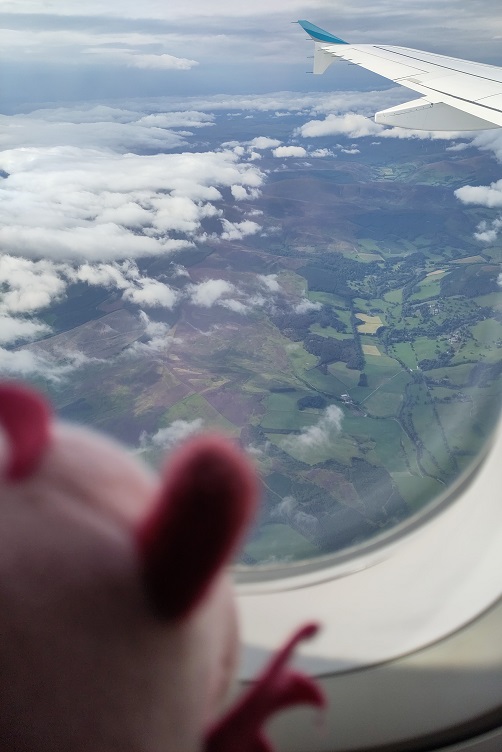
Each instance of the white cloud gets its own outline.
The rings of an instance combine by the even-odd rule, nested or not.
[[[180,134],[180,129],[185,133],[214,125],[214,115],[193,110],[161,112],[145,115],[136,109],[101,105],[89,106],[78,105],[73,108],[64,107],[39,109],[30,113],[11,115],[0,115],[0,148],[4,150],[20,147],[54,147],[71,146],[79,148],[101,148],[116,151],[160,150],[164,151],[184,145],[186,141]]]
[[[260,150],[272,149],[272,148],[280,146],[281,142],[280,140],[268,137],[262,136],[260,137],[256,137],[249,142],[249,145],[254,148]]]
[[[384,127],[376,123],[363,115],[355,113],[346,113],[342,115],[332,114],[328,114],[326,118],[322,120],[312,120],[304,124],[297,129],[297,134],[305,138],[321,137],[337,135],[346,135],[351,138],[355,138],[379,134],[383,131]]]
[[[169,449],[188,438],[202,431],[204,423],[200,417],[192,421],[178,420],[173,421],[170,425],[157,431],[154,435],[149,437],[146,433],[142,433],[140,437],[140,450],[147,450],[150,446],[160,449]]]
[[[247,314],[250,310],[249,306],[237,300],[230,298],[232,299],[227,299],[218,301],[218,305],[219,305],[235,313],[243,314]]]
[[[330,405],[326,409],[317,424],[303,429],[300,434],[289,436],[284,442],[284,446],[293,450],[301,454],[306,453],[313,449],[318,449],[327,446],[333,442],[340,432],[344,415],[341,409],[335,405]]]
[[[173,308],[179,297],[178,292],[161,281],[141,275],[137,265],[131,261],[127,261],[121,264],[84,264],[71,271],[67,270],[66,274],[73,281],[81,281],[94,286],[100,286],[123,291],[123,298],[140,306]]]
[[[113,260],[163,254],[186,247],[204,236],[203,222],[222,213],[213,203],[221,201],[220,188],[237,186],[251,192],[262,184],[264,176],[255,166],[240,162],[233,151],[151,155],[115,154],[99,150],[68,147],[26,148],[3,151],[0,155],[0,167],[10,175],[0,182],[0,242],[5,251],[24,255],[64,260]],[[259,225],[248,221],[234,225],[224,219],[222,239],[235,239],[258,231]]]
[[[446,147],[446,151],[453,152],[459,152],[463,151],[467,149],[472,145],[470,144],[465,142],[461,142],[459,143],[454,143],[453,145],[449,146]]]
[[[50,332],[50,327],[45,323],[31,319],[29,320],[0,314],[0,345],[11,344],[19,340],[28,340],[35,339]]]
[[[153,150],[166,150],[179,147],[186,144],[186,139],[164,126],[146,122],[136,113],[101,107],[101,120],[81,109],[71,114],[56,110],[38,111],[25,115],[0,116],[0,147],[4,150],[27,146],[36,147],[58,147],[69,146],[81,149],[86,148],[101,148],[116,151]],[[82,115],[82,121],[75,122],[78,115]],[[61,120],[53,119],[60,113]],[[90,109],[97,114],[97,108]]]
[[[454,192],[455,196],[463,203],[469,205],[473,204],[490,208],[498,208],[502,207],[502,179],[487,186],[464,186],[458,189]],[[474,233],[474,238],[480,242],[491,244],[497,240],[502,231],[502,217],[498,217],[490,222],[484,220],[478,224]]]
[[[474,137],[471,144],[482,151],[489,151],[493,153],[499,162],[502,162],[502,134],[500,129],[495,129],[478,132]]]
[[[231,191],[232,195],[236,201],[248,200],[253,199],[257,199],[260,195],[260,191],[257,189],[252,189],[248,191],[244,186],[240,185],[231,186]]]
[[[309,152],[308,156],[310,157],[319,158],[324,158],[331,157],[335,156],[331,149],[325,148],[319,148],[321,149],[316,149]]]
[[[322,307],[321,303],[317,302],[310,301],[308,298],[304,297],[300,302],[293,307],[294,313],[301,314],[316,310],[320,310]]]
[[[273,154],[276,158],[299,157],[303,157],[307,156],[307,152],[305,148],[300,146],[280,146],[273,150]]]
[[[256,234],[261,228],[257,223],[250,220],[245,220],[241,222],[233,223],[226,219],[222,219],[223,231],[221,238],[225,240],[239,240],[246,236]]]
[[[222,296],[231,294],[235,289],[233,285],[225,280],[221,279],[210,279],[195,285],[191,285],[187,288],[190,295],[191,301],[194,305],[208,308],[214,305]]]
[[[32,376],[40,376],[52,382],[59,382],[88,360],[81,352],[65,352],[57,362],[51,358],[43,356],[28,349],[18,349],[13,351],[0,347],[0,374],[25,377]]]
[[[124,299],[128,300],[138,305],[150,307],[162,307],[171,310],[175,305],[178,299],[178,294],[171,288],[165,284],[155,279],[141,279],[137,281],[137,286],[133,289],[129,288],[124,294]]]
[[[49,261],[34,261],[5,254],[0,256],[0,284],[3,289],[0,302],[0,313],[30,313],[48,307],[51,303],[63,296],[66,288],[66,282],[61,276],[61,268]]]
[[[494,220],[490,223],[483,221],[477,226],[474,236],[478,241],[489,243],[494,243],[502,230],[502,216]]]
[[[370,116],[356,112],[346,112],[342,114],[330,113],[322,120],[317,119],[308,121],[295,130],[295,135],[305,138],[311,138],[344,135],[352,139],[377,135],[382,138],[389,138],[406,139],[410,138],[419,139],[437,139],[450,140],[459,136],[458,132],[434,131],[423,131],[394,127],[390,128],[377,123],[372,119],[373,111]],[[345,153],[357,153],[349,150]],[[356,147],[352,145],[352,150]]]
[[[454,192],[456,197],[464,204],[474,204],[488,207],[489,208],[502,207],[502,179],[492,183],[490,186],[473,186],[469,185],[461,187]]]
[[[21,50],[30,61],[50,61],[54,63],[66,61],[74,64],[77,56],[80,65],[95,64],[165,70],[189,70],[199,64],[196,60],[176,56],[161,50],[169,44],[170,40],[167,35],[161,35],[134,33],[118,33],[93,30],[66,29],[63,33],[60,29],[26,28],[20,30],[4,27],[0,32],[0,45],[6,58],[15,60]],[[151,52],[153,44],[161,49],[157,52]]]
[[[279,292],[281,288],[277,280],[279,275],[275,274],[270,274],[268,275],[257,275],[257,279],[271,292]]]
[[[144,326],[144,336],[139,340],[135,342],[126,350],[125,354],[154,354],[164,352],[171,346],[175,344],[182,344],[182,339],[174,336],[170,334],[171,329],[170,325],[162,322],[152,321],[144,311],[139,311],[139,317],[141,322]]]

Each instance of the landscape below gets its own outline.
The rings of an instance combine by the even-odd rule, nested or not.
[[[474,226],[490,215],[487,209],[462,206],[452,191],[474,179],[485,183],[494,178],[494,160],[472,149],[445,155],[445,142],[408,140],[371,146],[370,139],[360,139],[357,160],[352,156],[284,160],[281,170],[273,156],[264,156],[259,168],[270,171],[260,196],[245,203],[258,214],[263,231],[239,240],[214,241],[167,256],[141,260],[141,272],[177,288],[217,278],[246,293],[248,299],[273,292],[266,303],[239,310],[238,306],[195,306],[185,297],[173,310],[149,309],[150,320],[170,327],[162,348],[144,347],[146,325],[136,306],[115,293],[81,283],[70,286],[67,298],[44,312],[55,333],[28,346],[33,352],[54,358],[74,349],[85,356],[80,367],[58,383],[35,380],[51,395],[61,416],[95,426],[121,439],[156,464],[164,450],[167,428],[215,427],[236,438],[254,457],[263,479],[264,497],[260,518],[242,553],[242,562],[251,565],[305,559],[340,550],[376,536],[414,514],[447,489],[472,464],[485,445],[499,416],[502,375],[502,312],[498,282],[501,243],[482,244],[473,237]],[[246,123],[246,129],[264,130],[266,114]],[[239,209],[229,203],[224,215],[240,220]],[[223,141],[225,122],[220,116],[218,139]]]

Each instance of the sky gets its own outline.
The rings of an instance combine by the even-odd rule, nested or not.
[[[44,363],[34,349],[23,349],[23,344],[51,333],[50,327],[39,315],[53,303],[64,299],[71,284],[79,282],[116,291],[138,308],[138,325],[144,329],[144,345],[154,350],[166,343],[167,331],[152,319],[155,309],[173,310],[183,300],[200,307],[221,306],[240,315],[271,303],[280,292],[273,276],[255,280],[254,285],[237,287],[222,279],[190,280],[186,269],[173,267],[172,274],[187,278],[182,291],[166,279],[149,277],[140,271],[141,259],[161,256],[211,240],[237,240],[262,232],[259,215],[250,206],[268,179],[260,163],[265,153],[280,165],[290,159],[336,157],[337,150],[357,156],[359,139],[443,138],[454,151],[472,144],[502,162],[502,135],[498,130],[469,135],[416,133],[374,124],[373,112],[409,99],[410,92],[353,66],[333,66],[323,77],[308,74],[312,44],[294,20],[305,18],[353,42],[384,42],[418,47],[502,65],[502,15],[495,0],[417,0],[403,9],[402,0],[340,2],[336,0],[255,0],[251,3],[232,0],[187,0],[183,3],[166,0],[86,0],[0,0],[0,290],[0,369],[14,373],[42,373],[56,380],[83,361],[79,352],[65,365]],[[209,145],[209,136],[221,111],[251,119],[254,112],[268,113],[270,117],[301,116],[301,120],[280,140],[265,132],[243,141]],[[489,185],[468,185],[456,191],[459,202],[493,208],[493,218],[472,230],[480,244],[496,241],[502,231],[502,169],[501,180]],[[309,302],[301,298],[294,309],[301,312]]]
[[[401,44],[494,63],[500,62],[500,41],[502,37],[502,18],[496,0],[419,0],[409,4],[398,0],[351,0],[255,0],[251,3],[233,0],[186,0],[182,3],[171,0],[87,0],[0,0],[0,30],[2,108],[21,107],[28,102],[170,95],[192,95],[223,93],[249,93],[282,90],[330,90],[330,78],[308,76],[310,48],[301,29],[290,22],[306,18],[349,41]],[[382,79],[343,67],[336,85],[341,89],[382,87]]]

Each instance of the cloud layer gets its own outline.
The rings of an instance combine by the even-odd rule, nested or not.
[[[10,149],[0,153],[0,169],[9,176],[0,181],[0,244],[7,252],[63,260],[113,260],[165,254],[202,240],[207,236],[203,223],[209,218],[220,218],[221,235],[225,238],[233,233],[241,237],[256,231],[256,224],[243,222],[235,227],[229,225],[218,205],[223,199],[222,190],[231,188],[256,189],[262,184],[264,175],[255,167],[243,162],[231,151],[146,156],[135,154],[116,154],[101,150],[54,146]]]

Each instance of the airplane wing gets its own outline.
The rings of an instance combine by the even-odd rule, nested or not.
[[[421,94],[421,98],[376,113],[375,122],[383,124],[423,130],[480,130],[502,127],[502,67],[473,62],[404,47],[373,44],[352,45],[305,20],[297,21],[315,42],[314,73],[322,73],[336,60],[344,60],[367,69]]]

